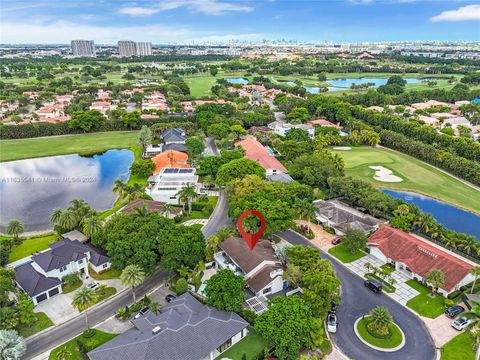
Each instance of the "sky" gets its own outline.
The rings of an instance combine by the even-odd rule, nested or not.
[[[309,42],[332,41],[336,42],[437,40],[454,41],[480,41],[480,5],[479,1],[441,0],[418,1],[414,0],[186,0],[150,0],[146,1],[102,0],[1,0],[0,11],[0,43],[65,44],[74,39],[94,40],[98,44],[114,44],[119,40],[150,41],[155,44],[164,44],[176,42],[225,41],[233,40],[246,41],[278,40],[282,39]]]

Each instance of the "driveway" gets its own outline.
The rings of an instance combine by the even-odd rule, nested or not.
[[[337,313],[339,321],[338,331],[333,336],[333,341],[349,358],[357,360],[370,360],[374,359],[389,360],[429,360],[434,359],[436,355],[435,346],[431,337],[423,322],[412,312],[384,294],[376,294],[364,287],[362,279],[327,254],[322,252],[322,257],[330,260],[342,284],[342,300]],[[379,352],[363,344],[355,335],[353,327],[355,320],[367,313],[376,306],[384,306],[388,308],[397,324],[401,327],[406,336],[406,345],[401,349],[392,353]],[[292,244],[315,247],[307,239],[292,231],[288,230],[276,234]]]
[[[85,323],[84,316],[79,315],[58,326],[53,327],[26,340],[27,348],[27,352],[21,359],[31,359],[49,349],[54,348],[80,334],[85,330]],[[130,291],[123,291],[103,303],[93,307],[88,312],[90,325],[94,327],[114,315],[117,309],[132,304],[132,296]],[[172,275],[171,273],[159,270],[145,280],[145,282],[136,288],[136,292],[138,299],[147,293],[161,284],[167,277]]]
[[[212,213],[208,222],[202,229],[202,233],[203,233],[206,239],[218,231],[218,230],[231,224],[231,221],[228,216],[228,208],[225,191],[221,188],[218,201],[214,210]]]
[[[80,313],[71,305],[73,295],[75,291],[67,294],[59,294],[53,297],[42,302],[35,307],[34,312],[44,312],[52,321],[56,325],[62,324],[70,319]]]

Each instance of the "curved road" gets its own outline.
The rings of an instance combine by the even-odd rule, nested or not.
[[[349,358],[357,360],[370,360],[374,359],[385,360],[430,360],[435,358],[436,354],[434,343],[428,331],[420,318],[385,294],[376,294],[364,287],[362,278],[355,274],[339,263],[331,256],[322,251],[322,257],[331,260],[335,270],[342,283],[342,301],[337,312],[339,324],[336,334],[332,334],[335,343]],[[404,331],[406,338],[406,345],[401,349],[392,353],[381,352],[373,349],[363,344],[354,333],[353,327],[354,321],[377,306],[384,306],[388,308],[393,316],[395,321]],[[277,233],[278,236],[295,245],[313,246],[307,239],[290,230]]]
[[[56,347],[76,336],[81,334],[85,329],[85,319],[83,313],[62,324],[51,328],[32,337],[26,340],[27,348],[27,352],[21,359],[30,359],[48,350]],[[90,326],[93,327],[114,315],[117,309],[132,304],[132,293],[128,290],[124,290],[108,300],[88,311],[88,315]],[[136,289],[136,294],[139,299],[161,284],[170,273],[158,270],[151,276],[147,278],[143,284],[139,285]]]

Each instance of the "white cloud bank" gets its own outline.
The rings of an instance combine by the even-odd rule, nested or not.
[[[430,22],[446,22],[469,21],[480,21],[480,5],[469,5],[461,7],[455,10],[451,10],[445,11],[437,15],[430,18]]]
[[[156,5],[150,7],[136,6],[131,6],[120,8],[118,11],[119,14],[134,16],[147,16],[166,11],[182,8],[187,8],[189,11],[203,13],[203,14],[219,16],[229,12],[249,12],[253,11],[253,7],[233,3],[223,2],[216,0],[166,0],[156,4]]]
[[[180,26],[176,27],[155,25],[127,26],[99,26],[76,23],[65,21],[45,21],[33,23],[31,22],[26,23],[16,22],[0,22],[0,31],[3,43],[33,43],[46,44],[51,43],[64,44],[69,43],[73,39],[92,39],[99,44],[115,44],[118,40],[127,39],[138,41],[150,41],[154,43],[164,43],[180,41],[207,41],[232,40],[236,39],[243,40],[260,40],[265,37],[265,34],[254,33],[240,34],[226,34],[217,32],[197,31],[193,28]]]

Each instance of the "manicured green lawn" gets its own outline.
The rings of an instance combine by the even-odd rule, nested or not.
[[[41,251],[47,249],[49,244],[58,240],[59,236],[55,234],[54,235],[50,234],[45,236],[35,237],[24,240],[19,246],[14,247],[11,253],[9,259],[9,263],[14,261],[19,260],[36,252]]]
[[[70,285],[62,285],[62,291],[64,294],[69,293],[76,290],[82,286],[83,282],[79,279],[74,283]]]
[[[220,70],[216,76],[214,77],[209,73],[202,74],[183,77],[183,79],[189,87],[192,96],[196,98],[201,98],[212,95],[211,91],[211,87],[216,84],[217,79],[228,78],[232,78],[243,77],[244,72],[225,72]]]
[[[421,293],[415,297],[407,302],[407,306],[415,311],[422,316],[430,318],[435,318],[443,314],[446,308],[444,302],[445,298],[439,295],[436,295],[433,297],[430,296],[431,290],[416,281],[412,280],[409,280],[405,283],[414,289]]]
[[[361,337],[370,344],[377,347],[384,348],[393,348],[401,344],[403,337],[397,325],[391,324],[389,327],[391,334],[390,338],[386,339],[377,338],[373,336],[368,332],[366,327],[368,323],[368,317],[366,317],[359,321],[357,325],[357,330]]]
[[[117,334],[112,334],[103,332],[99,330],[95,330],[95,336],[88,338],[83,337],[83,335],[80,335],[65,343],[51,351],[49,358],[49,360],[57,360],[59,353],[63,353],[65,359],[72,360],[83,360],[83,358],[77,347],[77,340],[82,341],[86,346],[89,352],[90,351],[107,342],[117,336]]]
[[[362,251],[355,252],[357,253],[352,254],[348,251],[343,243],[340,243],[340,244],[333,247],[328,250],[328,253],[344,263],[349,263],[359,259],[368,254]]]
[[[475,360],[475,353],[472,348],[473,342],[473,338],[469,332],[463,332],[445,344],[441,350],[441,356],[440,360]]]
[[[93,306],[99,302],[106,299],[115,294],[116,294],[116,289],[113,287],[107,287],[104,289],[99,289],[96,291],[95,292],[96,298],[94,303],[90,306],[89,307]]]
[[[337,150],[333,151],[342,156],[345,161],[345,166],[346,174],[350,176],[359,178],[370,183],[376,187],[381,188],[404,191],[410,191],[429,196],[451,204],[480,214],[480,192],[414,158],[388,149],[367,147],[353,147],[352,150],[345,151]],[[390,183],[377,181],[373,178],[375,171],[368,166],[383,166],[391,170],[396,175],[404,180],[398,183]]]
[[[250,328],[249,330],[249,334],[236,344],[216,358],[218,360],[225,358],[236,360],[241,360],[244,353],[246,356],[246,360],[257,360],[258,356],[262,353],[265,347],[269,347],[267,341],[260,336],[254,329]]]
[[[48,317],[45,313],[39,312],[35,314],[37,320],[32,323],[28,325],[19,325],[17,329],[18,333],[23,337],[26,338],[47,328],[54,325],[52,321]]]
[[[89,154],[102,152],[110,149],[121,148],[129,148],[136,145],[138,131],[118,132],[108,132],[84,134],[57,136],[45,138],[36,138],[12,140],[2,140],[0,147],[0,162],[7,161],[31,158],[77,153],[80,154]]]
[[[130,174],[128,181],[128,185],[139,184],[140,184],[145,187],[146,187],[147,183],[147,178],[136,175]],[[141,160],[142,151],[141,147],[135,146],[130,148],[130,150],[134,153],[135,157],[135,161],[140,160]]]
[[[103,211],[105,212],[100,213],[99,218],[103,220],[107,218],[109,216],[113,214],[119,210],[123,205],[121,204],[119,204],[110,209]]]
[[[382,265],[380,268],[385,272],[388,274],[390,274],[394,272],[395,271],[395,267],[390,264],[387,263],[387,264]]]
[[[98,280],[102,280],[115,279],[120,277],[121,271],[122,270],[117,270],[112,268],[106,271],[99,274],[94,271],[90,266],[89,269],[89,274],[93,279]]]

